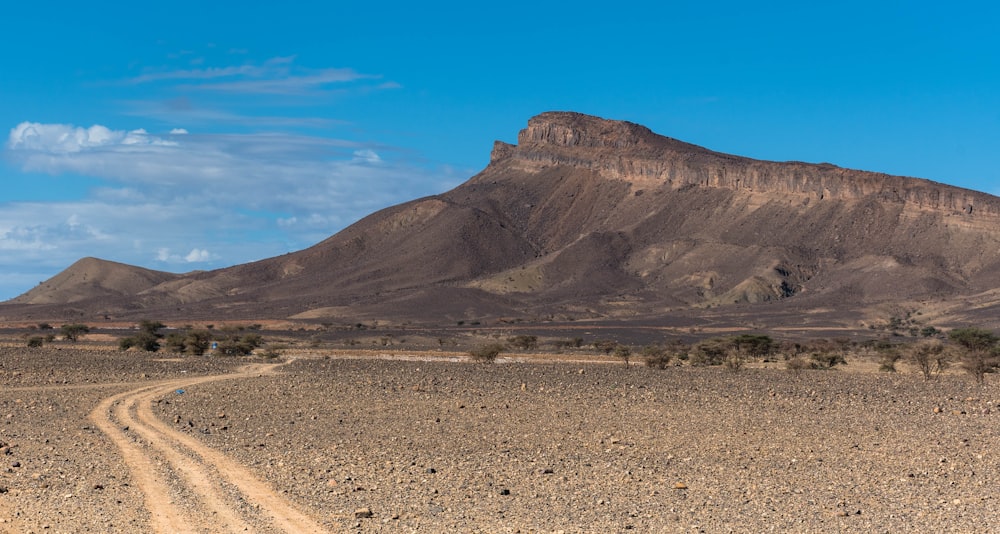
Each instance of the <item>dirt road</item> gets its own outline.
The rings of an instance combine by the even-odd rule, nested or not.
[[[184,388],[216,381],[231,380],[274,373],[280,364],[250,364],[234,374],[214,375],[175,380],[165,380],[106,398],[90,415],[91,419],[119,448],[130,473],[141,490],[150,516],[150,530],[159,533],[236,531],[258,532],[326,532],[320,524],[294,506],[238,463],[156,418],[150,406],[158,399],[171,394],[183,394]]]

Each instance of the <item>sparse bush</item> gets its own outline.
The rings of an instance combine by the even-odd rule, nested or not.
[[[920,335],[923,337],[934,337],[941,333],[938,329],[932,326],[925,326],[920,331]]]
[[[1000,339],[992,331],[972,327],[952,330],[948,334],[949,339],[964,348],[964,353],[961,358],[961,366],[973,376],[978,384],[984,384],[985,374],[993,371],[1000,363],[1000,358],[997,353],[997,346]]]
[[[531,335],[519,335],[510,338],[506,341],[514,348],[525,350],[531,350],[537,348],[538,342],[537,336]]]
[[[163,345],[167,351],[177,353],[184,353],[184,334],[177,332],[172,332],[164,338]]]
[[[202,355],[211,347],[212,334],[207,330],[191,330],[185,335],[183,342],[184,346],[182,351],[194,355]]]
[[[832,352],[815,352],[810,355],[811,363],[809,367],[813,369],[828,370],[833,368],[837,365],[841,365],[846,364],[846,360],[843,354],[837,350]]]
[[[580,348],[583,344],[583,339],[578,337],[575,338],[562,340],[557,340],[552,342],[553,346],[558,349],[569,348]]]
[[[224,335],[218,341],[216,350],[218,354],[233,356],[244,356],[252,354],[254,350],[262,345],[263,341],[262,337],[257,334],[251,334],[239,335],[239,330],[234,331],[230,329],[226,331]]]
[[[469,352],[471,359],[474,361],[482,363],[493,363],[504,349],[504,345],[497,343],[491,343],[474,349]]]
[[[803,370],[812,368],[811,364],[801,357],[799,356],[795,356],[785,361],[786,368],[791,371],[795,374],[800,374]]]
[[[281,356],[281,351],[288,349],[285,345],[270,344],[264,348],[264,349],[260,354],[261,357],[267,359],[275,359]]]
[[[909,348],[909,357],[914,364],[921,372],[925,380],[929,380],[933,373],[940,373],[949,366],[949,355],[944,344],[937,340],[925,340],[915,344]]]
[[[146,320],[142,320],[139,325],[140,331],[157,334],[160,329],[165,328],[166,325],[161,322],[157,321]]]
[[[694,366],[709,366],[722,365],[730,351],[731,344],[727,339],[716,338],[700,342],[693,347],[690,356],[690,363]]]
[[[625,366],[628,367],[632,352],[630,347],[625,345],[617,345],[614,349],[614,356],[624,361]]]
[[[612,353],[618,345],[617,341],[611,340],[598,340],[593,343],[594,348],[599,351],[603,352],[608,355]]]
[[[665,348],[659,345],[653,345],[648,345],[643,347],[641,354],[647,367],[662,369],[668,367],[673,355]]]
[[[724,366],[728,369],[732,371],[739,371],[743,366],[745,362],[745,358],[741,352],[737,351],[730,351],[728,355],[724,360]]]
[[[73,342],[78,341],[79,337],[90,332],[90,327],[84,324],[63,324],[60,331],[64,339]]]
[[[38,348],[43,346],[44,342],[44,338],[40,336],[30,336],[27,341],[27,347],[32,348]]]
[[[765,358],[776,350],[778,345],[770,336],[757,334],[743,334],[732,338],[732,343],[737,351],[755,359]]]
[[[158,331],[166,325],[157,321],[142,320],[139,325],[139,332],[136,336],[131,336],[119,339],[119,349],[123,351],[135,347],[148,352],[156,352],[161,348],[159,340],[163,337]]]
[[[902,357],[900,353],[894,349],[881,354],[879,361],[879,372],[897,372],[895,365]]]
[[[874,344],[874,348],[879,357],[879,371],[884,372],[897,372],[895,365],[902,357],[898,346],[884,341],[879,341]]]

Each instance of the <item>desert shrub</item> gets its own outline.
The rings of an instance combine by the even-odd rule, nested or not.
[[[38,323],[37,328],[40,330],[49,330],[53,329],[52,325],[46,322],[40,322],[42,323]]]
[[[800,374],[803,370],[812,368],[811,364],[803,358],[799,356],[795,356],[785,361],[786,368],[796,374]]]
[[[894,350],[880,354],[879,362],[879,372],[897,372],[895,365],[902,357],[898,351]]]
[[[149,332],[143,331],[135,336],[135,345],[141,349],[148,352],[157,352],[160,348],[160,336],[161,335]]]
[[[921,372],[925,380],[929,380],[933,373],[940,373],[949,366],[949,354],[944,344],[937,340],[925,340],[910,346],[908,352],[909,358],[913,363]]]
[[[673,355],[664,347],[660,345],[651,344],[643,347],[641,354],[646,366],[651,368],[664,369],[668,367]]]
[[[227,330],[223,336],[218,340],[216,350],[219,355],[240,356],[244,356],[252,354],[254,350],[262,345],[263,341],[262,337],[257,334],[248,334],[240,335],[238,330]]]
[[[30,336],[27,341],[27,347],[31,348],[35,348],[42,347],[44,343],[44,338],[41,336]]]
[[[973,376],[978,384],[984,384],[985,374],[994,371],[996,367],[1000,366],[1000,356],[998,356],[998,344],[1000,337],[988,330],[972,327],[952,330],[948,334],[949,339],[964,349],[961,358],[961,366]]]
[[[287,349],[287,346],[283,345],[275,344],[268,344],[260,353],[260,357],[267,359],[275,359],[280,357],[282,351]]]
[[[158,331],[166,325],[157,321],[142,320],[139,325],[139,333],[134,336],[130,336],[119,339],[119,350],[127,350],[133,347],[149,352],[157,352],[161,347],[160,340],[163,336]]]
[[[537,336],[531,335],[518,335],[507,339],[508,343],[514,348],[525,350],[529,350],[537,348],[538,342]]]
[[[578,348],[583,346],[583,339],[578,337],[576,338],[567,339],[561,340],[555,340],[551,342],[551,345],[557,350],[567,349],[572,348]]]
[[[932,326],[924,326],[920,331],[920,335],[923,337],[934,337],[941,333],[938,329]]]
[[[815,369],[826,370],[834,368],[837,365],[842,365],[846,364],[846,360],[842,352],[836,351],[832,351],[830,352],[815,352],[810,355],[810,368]]]
[[[183,352],[194,355],[202,355],[211,347],[212,335],[208,330],[190,330],[185,336],[183,341],[184,345]]]
[[[163,341],[163,346],[167,351],[177,353],[184,353],[184,334],[177,332],[172,332],[165,337]]]
[[[730,351],[731,343],[725,339],[716,338],[703,341],[696,344],[692,349],[689,358],[690,364],[694,366],[709,366],[722,365],[725,361]]]
[[[598,340],[593,343],[594,348],[599,351],[603,352],[608,355],[612,353],[618,345],[617,341],[611,340]]]
[[[139,324],[139,331],[157,334],[159,330],[165,328],[166,325],[161,322],[157,321],[147,320],[142,320]]]
[[[614,356],[624,361],[625,366],[628,367],[632,352],[631,347],[624,345],[617,345],[614,349]]]
[[[754,359],[765,358],[776,350],[778,345],[770,336],[754,334],[744,334],[733,337],[731,341],[737,351]]]
[[[63,324],[60,331],[64,338],[69,341],[74,342],[78,341],[79,337],[89,332],[90,330],[89,326],[82,324]]]
[[[471,359],[474,361],[482,363],[493,363],[504,349],[505,348],[502,344],[496,343],[493,343],[481,346],[474,349],[469,352]]]
[[[895,364],[903,357],[898,346],[884,341],[879,341],[874,344],[873,348],[879,357],[879,371],[884,372],[897,372]]]

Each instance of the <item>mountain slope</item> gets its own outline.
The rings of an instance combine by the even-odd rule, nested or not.
[[[95,299],[105,299],[117,297],[129,298],[133,295],[179,277],[175,274],[145,269],[114,262],[87,257],[77,261],[70,267],[9,302],[21,304],[54,304],[73,303]]]
[[[1000,198],[924,180],[795,162],[767,162],[723,154],[654,134],[640,125],[553,111],[532,118],[514,145],[496,142],[488,167],[455,190],[378,211],[310,249],[222,270],[158,278],[136,274],[133,286],[91,284],[87,292],[70,289],[84,280],[58,275],[60,291],[38,288],[14,301],[18,303],[70,303],[91,313],[198,317],[340,319],[364,317],[430,322],[491,316],[542,317],[652,317],[711,307],[768,303],[807,308],[833,307],[857,314],[886,303],[942,301],[996,290],[1000,270]]]

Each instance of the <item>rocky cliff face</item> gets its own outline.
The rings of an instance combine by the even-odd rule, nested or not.
[[[644,127],[623,121],[610,121],[574,113],[550,112],[535,116],[519,134],[517,146],[499,142],[494,147],[491,164],[533,172],[552,166],[571,166],[595,172],[608,179],[628,181],[638,187],[665,186],[677,189],[689,186],[697,186],[801,197],[803,202],[826,200],[854,200],[874,196],[886,202],[906,204],[909,208],[934,210],[965,218],[965,224],[1000,221],[1000,199],[993,196],[923,180],[840,168],[833,165],[792,162],[770,162],[723,154],[655,134]]]

